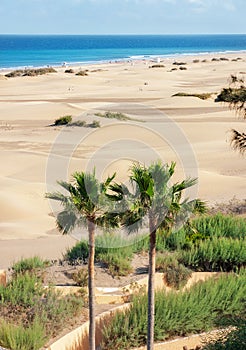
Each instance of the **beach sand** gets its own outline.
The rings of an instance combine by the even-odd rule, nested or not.
[[[117,169],[119,180],[125,180],[128,168],[132,160],[148,163],[157,158],[167,161],[175,160],[177,164],[177,179],[198,174],[199,184],[192,195],[197,196],[209,203],[226,202],[235,197],[239,199],[245,199],[246,171],[245,159],[230,148],[230,128],[245,131],[245,122],[224,104],[213,102],[216,96],[222,88],[227,86],[230,74],[240,74],[245,77],[246,67],[246,53],[231,54],[223,54],[164,59],[164,68],[148,68],[155,63],[143,61],[111,63],[81,67],[83,69],[88,69],[88,76],[77,76],[64,73],[64,68],[58,68],[58,73],[53,73],[43,76],[0,79],[0,154],[1,160],[0,185],[0,270],[22,257],[38,254],[47,258],[59,258],[67,247],[75,243],[74,238],[61,236],[56,229],[53,212],[59,210],[45,198],[45,193],[56,188],[55,181],[60,179],[69,180],[72,172],[76,170],[89,170],[96,166],[99,177],[105,177]],[[71,127],[66,128],[51,126],[55,119],[71,113],[74,120],[85,120],[88,124],[97,119],[101,124],[101,129]],[[95,112],[108,110],[128,113],[133,120],[125,122],[94,116]],[[171,97],[177,92],[196,93],[212,93],[211,99],[203,100],[193,97]],[[178,66],[172,64],[175,60],[185,62],[187,70],[180,70]],[[214,57],[225,57],[229,60],[210,61]],[[231,61],[240,56],[241,60]],[[200,59],[195,64],[192,59]],[[77,72],[81,68],[72,67]]]

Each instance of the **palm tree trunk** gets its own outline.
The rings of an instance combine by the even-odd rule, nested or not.
[[[95,226],[94,222],[88,220],[89,242],[89,251],[88,272],[88,281],[89,303],[89,350],[94,350],[96,349],[95,340],[95,297],[94,276],[94,267],[95,245]]]
[[[155,311],[155,297],[154,299],[155,293],[155,266],[156,244],[156,227],[153,219],[150,214],[149,219],[150,238],[149,255],[149,268],[148,291],[148,321],[147,344],[147,350],[153,350],[154,348],[154,325],[155,319],[154,321]]]

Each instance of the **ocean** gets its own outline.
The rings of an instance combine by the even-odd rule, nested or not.
[[[0,69],[7,68],[33,67],[54,66],[60,66],[65,62],[68,64],[83,64],[110,61],[136,59],[156,57],[168,57],[187,54],[196,55],[214,52],[214,53],[246,51],[246,34],[239,35],[0,35]]]

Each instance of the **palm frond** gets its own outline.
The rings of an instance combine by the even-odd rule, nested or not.
[[[242,132],[243,133],[236,131],[238,130],[233,129],[232,131],[231,142],[232,148],[237,151],[238,151],[243,154],[246,150],[246,134]]]
[[[58,229],[63,234],[67,234],[72,231],[75,227],[77,222],[77,217],[74,211],[67,210],[63,210],[65,211],[61,211],[57,216],[57,220],[56,221]]]

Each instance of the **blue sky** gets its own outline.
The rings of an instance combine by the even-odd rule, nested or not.
[[[246,0],[0,0],[0,34],[179,34],[206,33],[210,34],[217,33],[246,33]]]

